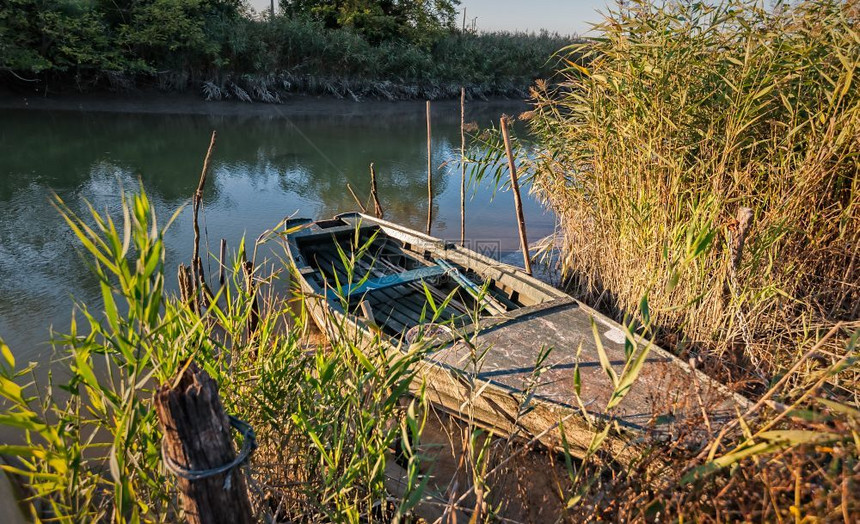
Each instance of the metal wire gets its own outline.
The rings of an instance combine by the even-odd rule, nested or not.
[[[237,467],[246,462],[257,448],[257,443],[255,433],[252,427],[247,423],[231,415],[229,417],[230,425],[238,431],[243,437],[243,442],[242,449],[234,460],[224,465],[213,468],[202,470],[196,470],[188,469],[178,463],[167,454],[163,440],[161,452],[163,460],[165,465],[169,471],[178,477],[188,480],[199,480],[230,472]],[[225,480],[225,489],[229,489],[230,483],[230,475]]]

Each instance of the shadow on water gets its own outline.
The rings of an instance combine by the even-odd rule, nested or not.
[[[120,189],[134,190],[142,183],[163,220],[188,201],[195,188],[211,130],[218,130],[218,140],[204,200],[204,238],[215,252],[220,238],[226,238],[232,251],[243,235],[252,239],[287,215],[325,217],[357,207],[345,187],[348,182],[362,198],[369,193],[368,164],[375,162],[381,198],[387,218],[422,230],[426,220],[426,133],[422,104],[414,110],[385,115],[372,109],[335,115],[315,114],[287,118],[273,105],[272,115],[234,116],[98,113],[4,110],[0,136],[0,334],[24,361],[48,356],[49,326],[67,331],[73,297],[95,307],[100,303],[98,284],[76,252],[75,239],[50,204],[51,191],[56,192],[75,212],[86,212],[86,200],[99,209],[118,210]],[[459,107],[455,104],[437,104],[433,113],[434,235],[452,239],[459,238]],[[501,193],[492,202],[490,188],[480,188],[467,206],[467,234],[473,239],[496,245],[501,253],[518,247],[510,193]],[[192,239],[190,210],[186,208],[166,237],[169,287],[174,285],[172,267],[190,259]],[[535,201],[527,199],[525,211],[533,241],[552,232],[553,220]],[[513,115],[524,108],[514,102],[509,106],[473,104],[466,119],[490,126],[503,111]]]

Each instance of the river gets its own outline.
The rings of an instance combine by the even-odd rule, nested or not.
[[[89,201],[97,209],[118,214],[121,190],[136,191],[141,183],[164,222],[180,206],[187,205],[165,237],[169,287],[175,288],[175,265],[191,260],[192,232],[189,200],[197,184],[210,133],[217,129],[218,137],[203,203],[204,240],[214,253],[223,237],[232,252],[243,235],[251,240],[289,215],[321,218],[357,208],[345,185],[349,183],[362,198],[369,193],[368,164],[375,163],[381,200],[388,219],[423,230],[426,220],[426,127],[423,103],[404,102],[389,105],[332,101],[316,111],[291,111],[285,106],[256,106],[245,115],[241,107],[211,105],[209,110],[183,114],[134,108],[134,112],[0,108],[0,334],[21,361],[49,359],[51,330],[60,333],[67,331],[75,299],[97,311],[101,305],[98,282],[90,273],[72,234],[50,202],[54,192],[76,212],[83,214]],[[432,160],[435,188],[433,235],[453,240],[459,239],[459,104],[450,102],[434,103],[432,119]],[[471,243],[516,263],[517,233],[511,192],[496,193],[487,183],[471,188],[467,205],[467,237]],[[504,112],[515,114],[525,108],[520,103],[468,103],[467,120],[489,127]],[[532,242],[553,232],[554,219],[525,191],[524,210]]]

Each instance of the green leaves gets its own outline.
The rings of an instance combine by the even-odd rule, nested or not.
[[[595,345],[601,367],[611,382],[613,390],[606,407],[608,411],[620,404],[633,386],[643,367],[651,347],[650,343],[637,352],[639,343],[628,328],[624,327],[625,339],[625,363],[620,378],[612,366],[603,344],[596,322],[591,318],[591,324]],[[648,305],[647,298],[643,297],[643,315],[648,313]],[[574,371],[578,374],[578,365]],[[577,396],[580,391],[577,387]]]
[[[608,358],[599,332],[598,331],[596,323],[592,317],[591,321],[592,331],[601,368],[606,373],[612,384],[613,388],[617,389],[619,380],[617,374],[613,368]]]

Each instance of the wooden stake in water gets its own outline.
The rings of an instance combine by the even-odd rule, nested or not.
[[[376,217],[380,219],[383,218],[384,213],[379,200],[376,179],[376,175],[373,162],[370,166],[371,196],[373,201],[374,207],[374,213]]]
[[[259,327],[260,311],[259,303],[257,299],[256,286],[254,282],[254,262],[247,260],[244,250],[241,255],[241,264],[245,281],[245,285],[250,301],[250,310],[247,322],[247,333],[249,340]],[[256,357],[256,353],[252,356]]]
[[[520,242],[524,260],[525,271],[531,276],[532,270],[529,252],[529,247],[526,233],[526,229],[516,169],[508,132],[506,117],[500,118],[500,124],[510,171],[511,183],[518,223]]]
[[[195,294],[204,287],[205,282],[203,272],[202,262],[199,255],[200,233],[198,219],[199,210],[202,203],[203,194],[211,157],[216,141],[216,131],[213,130],[200,177],[192,202],[193,206],[193,223],[194,241],[191,268],[193,279],[193,290]]]
[[[426,234],[431,235],[432,213],[433,204],[432,183],[431,138],[431,105],[429,99],[426,103],[427,144],[427,178],[428,200],[428,209],[426,229]]]
[[[461,227],[461,246],[465,246],[465,189],[466,167],[465,144],[465,88],[461,86],[461,173],[460,201]],[[465,19],[465,8],[464,10],[464,21]]]
[[[227,241],[223,237],[220,241],[219,262],[219,271],[218,275],[219,285],[223,286],[225,282],[226,255]]]

